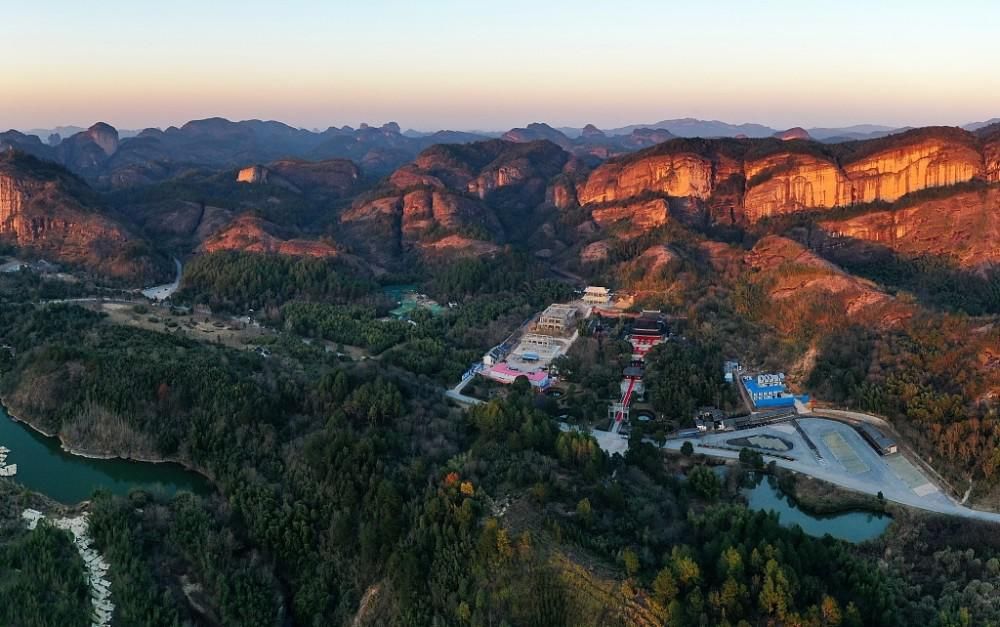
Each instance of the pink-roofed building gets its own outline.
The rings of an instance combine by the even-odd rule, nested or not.
[[[520,376],[524,376],[528,379],[532,386],[541,389],[545,389],[551,382],[549,375],[543,370],[538,370],[530,372],[522,371],[509,366],[506,362],[502,362],[482,371],[481,374],[497,382],[505,384],[511,384]]]

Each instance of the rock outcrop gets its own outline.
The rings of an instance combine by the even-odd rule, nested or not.
[[[690,152],[679,152],[645,158],[607,163],[597,168],[589,177],[579,194],[581,204],[616,201],[651,192],[675,196],[693,197],[706,200],[713,191],[713,169],[711,160]]]
[[[1000,129],[994,134],[984,141],[984,149],[985,175],[987,181],[993,183],[1000,183]]]
[[[580,261],[584,263],[596,263],[606,261],[609,256],[611,245],[609,241],[601,240],[584,246],[580,253]]]
[[[55,149],[56,160],[72,171],[86,177],[96,177],[102,170],[109,160],[119,150],[119,138],[117,130],[105,123],[97,123],[84,132],[78,133],[62,141]]]
[[[269,172],[265,167],[259,165],[255,165],[240,169],[237,174],[236,182],[251,184],[261,184],[268,182]]]
[[[224,227],[203,242],[199,250],[208,253],[229,250],[257,253],[264,253],[294,256],[326,258],[336,256],[340,253],[336,247],[327,242],[314,239],[300,238],[285,238],[278,227],[259,218],[251,216],[241,216]]]
[[[800,140],[811,140],[812,138],[806,130],[800,127],[794,127],[787,130],[775,134],[775,137],[783,141]]]
[[[963,143],[940,140],[933,138],[900,148],[883,150],[845,164],[844,170],[851,182],[854,202],[867,203],[878,201],[892,202],[909,193],[929,188],[946,186],[968,181],[984,174],[983,156],[974,146]]]
[[[630,232],[637,232],[647,231],[666,224],[669,217],[669,205],[665,199],[660,198],[644,202],[628,204],[614,204],[593,210],[591,214],[594,221],[601,227],[605,227],[627,221],[631,227]]]
[[[361,175],[359,168],[349,160],[338,159],[315,162],[287,159],[263,165],[255,165],[242,168],[236,174],[236,182],[256,185],[268,184],[284,188],[297,193],[316,194],[326,196],[343,197],[355,191]]]
[[[404,238],[409,241],[419,240],[423,234],[435,226],[450,231],[457,231],[478,227],[486,234],[493,235],[502,233],[503,229],[493,212],[479,202],[442,190],[418,190],[407,193],[402,199],[402,231]]]
[[[868,281],[853,276],[794,241],[780,236],[769,236],[761,239],[746,255],[745,262],[752,271],[753,281],[766,288],[768,296],[768,315],[779,329],[791,331],[807,324],[836,327],[852,321],[869,323],[889,327],[914,314],[914,307],[900,303]]]

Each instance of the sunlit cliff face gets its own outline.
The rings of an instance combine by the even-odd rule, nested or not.
[[[986,176],[987,180],[991,182],[1000,182],[1000,137],[997,137],[996,139],[987,143],[984,149]]]
[[[945,186],[967,181],[983,173],[983,156],[971,147],[939,142],[928,142],[907,148],[880,153],[860,161],[846,165],[845,170],[852,182],[855,202],[894,201],[906,194],[928,188]]]
[[[983,176],[996,180],[1000,175],[1000,149],[991,147],[983,154],[966,143],[930,138],[901,147],[883,150],[840,165],[828,157],[792,151],[776,153],[763,158],[733,164],[723,156],[708,157],[683,152],[606,164],[597,168],[578,191],[581,204],[617,201],[650,192],[704,200],[711,196],[734,174],[741,174],[746,183],[740,210],[747,221],[755,222],[765,217],[804,210],[828,208],[880,201],[892,202],[912,192],[964,182]]]
[[[581,204],[612,201],[631,197],[646,191],[658,192],[673,196],[691,196],[704,199],[711,194],[713,186],[713,170],[711,161],[697,155],[681,154],[657,156],[625,164],[612,163],[599,167],[589,178],[579,194]]]

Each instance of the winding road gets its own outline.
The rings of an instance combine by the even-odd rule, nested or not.
[[[183,266],[180,260],[175,257],[173,260],[175,264],[176,274],[174,281],[171,283],[152,287],[142,290],[142,294],[146,297],[152,300],[159,301],[165,300],[172,296],[178,289],[181,279],[183,270]]]

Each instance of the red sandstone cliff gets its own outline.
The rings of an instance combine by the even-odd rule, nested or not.
[[[116,219],[81,201],[88,192],[84,184],[57,166],[17,153],[0,154],[0,239],[12,244],[27,254],[87,268],[98,274],[127,281],[141,281],[159,277],[165,269],[164,260],[155,258],[146,242],[132,233]]]
[[[877,202],[892,202],[907,194],[931,188],[949,186],[979,178],[994,181],[1000,180],[1000,139],[981,141],[961,130],[929,128],[875,140],[825,146],[811,142],[793,142],[789,144],[775,140],[676,140],[597,167],[578,191],[580,204],[617,201],[645,194],[661,194],[711,202],[722,193],[729,194],[743,219],[751,223],[772,215]],[[743,190],[733,190],[734,176],[743,179]]]

